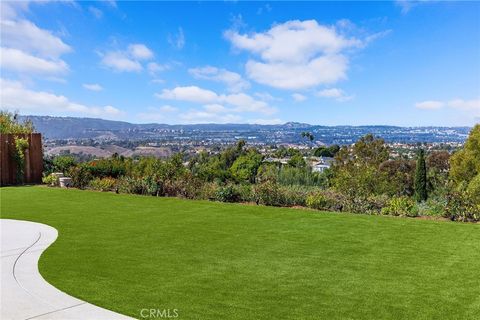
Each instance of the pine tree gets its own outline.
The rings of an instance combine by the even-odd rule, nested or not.
[[[423,149],[420,149],[418,153],[416,165],[414,185],[415,191],[415,199],[419,202],[427,200],[428,195],[427,192],[427,172],[425,158],[425,153]]]

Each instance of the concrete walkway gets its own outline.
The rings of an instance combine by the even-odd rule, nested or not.
[[[93,305],[70,296],[54,287],[45,281],[38,271],[38,260],[43,251],[56,240],[58,234],[57,230],[47,225],[24,221],[0,219],[1,231],[1,292],[0,316],[1,320],[54,319],[62,320],[75,319],[96,319],[100,320],[117,319],[133,319]]]

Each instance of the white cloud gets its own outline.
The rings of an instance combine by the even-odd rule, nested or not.
[[[192,102],[206,104],[227,104],[234,107],[233,111],[238,112],[258,112],[268,114],[274,113],[276,110],[272,107],[269,106],[267,102],[255,99],[249,95],[243,93],[239,93],[224,95],[226,94],[219,95],[213,91],[200,88],[196,86],[189,86],[185,87],[177,87],[173,89],[165,89],[159,94],[155,94],[155,96],[161,99],[175,100]]]
[[[103,12],[99,9],[95,7],[91,6],[88,9],[89,11],[95,18],[100,19],[103,17]]]
[[[165,83],[165,80],[160,78],[155,78],[151,80],[151,83],[157,84],[161,84]]]
[[[395,2],[397,6],[398,6],[401,8],[401,12],[402,14],[406,14],[413,8],[419,5],[427,3],[433,0],[396,0]]]
[[[189,110],[188,112],[180,114],[180,118],[184,121],[188,123],[238,123],[243,119],[238,115],[227,113],[223,113],[219,114],[218,112],[212,111],[205,108],[202,110]]]
[[[1,19],[13,19],[17,17],[19,11],[24,11],[28,10],[28,5],[30,4],[26,1],[0,1],[0,11]]]
[[[334,26],[324,26],[319,24],[314,20],[303,21],[295,20],[279,24],[264,32],[245,35],[235,30],[227,30],[224,35],[232,44],[234,48],[248,51],[260,57],[260,61],[251,59],[246,64],[247,75],[252,79],[262,84],[282,89],[299,89],[312,87],[322,84],[330,84],[346,78],[346,73],[348,65],[347,50],[353,48],[360,48],[364,46],[364,42],[353,37],[348,38],[337,32]]]
[[[10,20],[1,20],[1,37],[2,47],[14,48],[31,54],[50,59],[58,59],[61,55],[72,51],[71,47],[66,44],[59,38],[53,35],[50,31],[38,28],[37,26],[29,21],[25,20],[14,21]]]
[[[101,85],[97,84],[83,84],[82,86],[86,89],[92,91],[102,91],[103,89],[103,87]]]
[[[22,113],[27,114],[48,114],[69,115],[73,113],[78,115],[95,116],[109,118],[116,118],[124,114],[123,112],[118,109],[108,105],[103,107],[94,107],[85,105],[70,101],[67,97],[43,91],[36,91],[26,88],[21,82],[4,79],[0,79],[0,84],[2,89],[0,93],[0,97],[2,102],[2,107],[12,110],[18,110]]]
[[[456,98],[458,99],[454,99],[447,101],[440,101],[432,100],[415,103],[415,108],[430,110],[438,110],[447,108],[452,109],[458,110],[460,114],[464,114],[464,115],[472,118],[476,118],[480,117],[480,98],[476,99],[467,100]]]
[[[304,64],[274,63],[266,63],[250,60],[246,64],[247,75],[256,82],[280,89],[300,89],[312,87],[322,84],[326,84],[333,83],[346,78],[347,60],[344,56],[337,55],[331,56],[323,56],[312,60]]]
[[[197,87],[198,86],[188,86],[184,87],[177,87],[173,89],[164,89],[161,94],[155,94],[156,97],[163,99],[184,101],[200,103],[213,103],[218,100],[218,96],[215,92]]]
[[[26,75],[46,75],[50,77],[54,75],[59,75],[67,73],[69,68],[66,62],[60,59],[61,55],[72,51],[71,47],[66,44],[58,37],[53,35],[52,32],[40,28],[31,22],[26,20],[0,20],[1,44],[1,49],[0,64],[2,69],[14,71]],[[11,8],[6,5],[5,8]]]
[[[105,66],[119,72],[141,72],[144,68],[140,61],[153,59],[154,54],[146,45],[137,43],[128,45],[127,50],[110,51],[103,54],[99,53],[102,58],[101,63]],[[152,62],[146,65],[148,70],[153,74],[155,69],[157,69],[160,65]]]
[[[270,94],[271,93],[265,92],[255,92],[257,93],[253,94],[261,100],[266,101],[280,101],[283,99],[275,97]]]
[[[330,88],[328,89],[324,89],[316,93],[317,97],[328,98],[332,98],[340,102],[344,102],[353,99],[353,96],[348,96],[343,90],[336,88]]]
[[[204,108],[207,112],[214,113],[221,113],[229,111],[229,110],[222,105],[218,104],[207,104],[209,105],[205,105]]]
[[[249,88],[250,84],[242,78],[240,74],[224,69],[220,69],[215,67],[209,66],[198,68],[193,68],[188,70],[190,74],[194,76],[197,79],[203,79],[221,82],[227,85],[229,91],[234,92],[239,92]]]
[[[170,69],[170,66],[168,65],[162,65],[155,62],[150,62],[149,64],[148,62],[147,68],[150,73],[150,74],[154,75],[160,72]]]
[[[103,65],[112,69],[119,72],[138,72],[143,70],[142,65],[137,61],[129,57],[125,54],[121,52],[108,52],[103,55],[102,62]]]
[[[132,57],[139,60],[145,60],[152,59],[154,56],[153,52],[145,45],[143,44],[131,44],[128,46],[128,50],[131,56]]]
[[[298,93],[294,93],[293,95],[292,93],[292,98],[293,98],[295,102],[301,102],[306,100],[307,98],[306,96]]]
[[[168,105],[165,105],[159,108],[160,113],[161,112],[165,112],[170,113],[175,112],[179,111],[177,110],[179,109],[172,106]]]
[[[415,104],[415,107],[421,109],[437,109],[441,108],[445,106],[445,103],[441,101],[437,101],[429,100],[431,101],[426,101],[420,102]]]
[[[69,71],[68,65],[62,60],[49,60],[34,56],[20,50],[0,47],[0,65],[2,69],[6,69],[30,75],[31,74],[41,74],[45,75],[54,74],[63,74]]]
[[[474,112],[475,113],[479,116],[480,116],[480,99],[465,100],[461,99],[455,99],[447,102],[447,104],[449,107],[461,110]]]
[[[185,38],[183,30],[180,26],[176,34],[169,34],[167,39],[170,45],[177,49],[182,49],[185,45]]]
[[[273,62],[281,62],[302,63],[310,60],[321,54],[335,54],[347,48],[361,45],[361,41],[354,38],[350,39],[345,38],[336,32],[335,28],[320,25],[314,20],[299,21],[298,19],[273,26],[270,30],[262,33],[256,33],[249,35],[241,35],[235,31],[228,31],[224,34],[232,43],[235,47],[259,54],[264,61]]]
[[[237,93],[235,94],[225,95],[221,95],[219,100],[221,104],[224,102],[235,106],[235,110],[238,112],[258,112],[267,114],[271,114],[276,112],[275,108],[271,107],[264,101],[257,100],[250,96],[244,93]]]
[[[144,112],[137,114],[137,118],[143,121],[151,122],[153,121],[160,122],[158,121],[163,121],[166,119],[165,115],[168,114],[175,113],[173,112],[178,112],[178,109],[172,106],[168,105],[163,105],[165,106],[157,107],[149,107],[147,111],[148,112]]]

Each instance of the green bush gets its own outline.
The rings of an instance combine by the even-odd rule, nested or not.
[[[89,170],[83,165],[78,165],[80,166],[72,167],[68,172],[68,176],[70,176],[72,180],[72,185],[77,188],[82,189],[86,188],[89,184],[93,177]]]
[[[417,204],[419,212],[418,211],[419,216],[428,216],[441,217],[445,215],[445,208],[448,202],[444,199],[438,199],[430,198],[425,202]]]
[[[235,193],[238,194],[238,201],[241,202],[250,202],[255,201],[253,191],[252,185],[250,184],[236,184],[238,185],[234,185]]]
[[[128,177],[122,177],[118,179],[118,189],[120,193],[135,194],[145,194],[145,190],[146,190],[144,181],[140,178]]]
[[[109,159],[103,159],[91,161],[85,164],[84,165],[91,174],[92,176],[100,178],[108,177],[117,178],[126,174],[126,167],[125,163],[121,159],[115,158]]]
[[[169,196],[174,196],[181,197],[189,199],[196,199],[200,198],[201,194],[202,185],[202,181],[189,173],[186,173],[181,176],[175,179],[167,180],[163,182],[162,195]]]
[[[278,200],[280,206],[305,206],[308,193],[309,193],[308,188],[301,186],[278,186]]]
[[[387,206],[382,209],[381,213],[385,215],[400,216],[408,216],[413,217],[418,216],[418,208],[414,200],[408,197],[403,196],[399,197],[395,197],[391,198]]]
[[[52,174],[49,174],[49,175],[42,177],[42,183],[46,184],[50,186],[54,186],[57,182],[57,177]]]
[[[467,187],[467,190],[466,190],[470,198],[474,201],[478,203],[480,203],[480,173],[479,173],[471,180]]]
[[[76,161],[73,156],[65,155],[60,155],[55,157],[52,161],[53,170],[61,172],[65,174],[73,167],[76,165]]]
[[[254,186],[254,199],[257,204],[261,204],[269,206],[281,206],[281,197],[278,185],[276,183],[269,181],[264,182]]]
[[[472,222],[476,221],[480,221],[480,203],[475,200],[475,196],[468,194],[470,193],[464,192],[455,191],[451,192],[447,195],[447,204],[445,208],[445,216],[455,221]]]
[[[106,178],[96,178],[91,181],[90,180],[89,186],[91,189],[101,191],[111,191],[115,190],[117,182],[117,180],[113,178],[108,177]]]
[[[198,197],[199,199],[208,200],[216,200],[216,193],[218,186],[216,183],[212,182],[205,182],[207,183],[203,183],[198,193]]]
[[[382,209],[387,206],[389,201],[389,197],[385,195],[368,195],[370,196],[352,197],[345,197],[344,200],[343,210],[349,212],[353,213],[366,214],[380,214]]]
[[[237,192],[236,188],[232,185],[228,185],[224,186],[221,186],[216,190],[215,197],[216,200],[222,202],[236,202],[240,199],[240,195]]]
[[[306,201],[306,206],[313,209],[321,210],[338,211],[342,211],[345,205],[345,197],[338,193],[331,191],[320,191],[311,194],[307,196]]]

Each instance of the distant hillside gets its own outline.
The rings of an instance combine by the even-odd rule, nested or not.
[[[464,142],[471,128],[465,127],[405,127],[374,125],[370,126],[330,126],[312,125],[304,123],[289,122],[284,124],[274,125],[242,124],[202,124],[180,125],[154,124],[134,124],[126,122],[89,118],[39,116],[21,116],[20,120],[31,119],[37,131],[42,133],[44,138],[52,140],[69,139],[92,139],[96,141],[132,141],[137,140],[169,142],[180,145],[194,142],[201,145],[220,143],[231,143],[241,138],[246,140],[250,143],[271,144],[306,143],[305,139],[301,136],[301,132],[308,131],[314,134],[316,144],[350,144],[354,142],[360,137],[368,133],[384,138],[388,142],[405,142],[409,143],[424,142]]]
[[[308,128],[312,126],[308,124],[291,122],[281,125],[234,124],[191,124],[187,125],[149,124],[133,124],[128,122],[107,120],[94,118],[61,117],[43,116],[19,116],[20,121],[28,119],[32,121],[37,131],[42,133],[45,138],[54,139],[111,138],[115,139],[138,138],[141,134],[149,131],[153,132],[161,130],[212,131],[252,131],[265,129],[269,130],[278,129],[282,127],[291,128]]]

